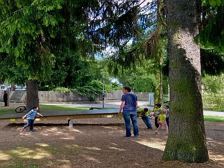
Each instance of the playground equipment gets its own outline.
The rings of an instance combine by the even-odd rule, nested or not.
[[[41,113],[45,116],[42,118],[37,118],[36,121],[39,122],[53,120],[63,120],[68,122],[74,119],[96,118],[113,118],[118,116],[118,109],[92,109],[94,110],[90,110],[72,111],[51,111],[43,112]],[[0,115],[0,121],[7,121],[12,123],[15,122],[23,122],[22,116],[25,114],[20,112],[23,110],[25,111],[24,106],[20,106],[17,110],[19,112]]]

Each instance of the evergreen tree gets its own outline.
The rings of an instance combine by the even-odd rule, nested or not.
[[[170,90],[170,98],[171,110],[169,134],[163,158],[165,160],[177,160],[189,162],[204,162],[208,160],[208,152],[206,146],[204,122],[203,115],[203,111],[201,91],[201,74],[200,53],[200,49],[194,41],[194,37],[198,34],[198,22],[197,0],[193,0],[189,1],[185,0],[180,1],[176,0],[170,0],[166,2],[167,8],[168,44],[168,51],[170,66],[169,78]]]

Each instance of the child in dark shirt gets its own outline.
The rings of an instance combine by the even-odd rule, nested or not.
[[[162,110],[161,109],[161,105],[162,104],[158,103],[157,104],[156,103],[154,108],[153,112],[154,110],[155,124],[156,128],[160,127],[159,126],[159,123],[158,118]]]
[[[152,126],[148,112],[149,112],[148,108],[144,108],[143,110],[141,110],[140,114],[141,112],[141,117],[143,121],[147,127],[148,129],[152,129]]]

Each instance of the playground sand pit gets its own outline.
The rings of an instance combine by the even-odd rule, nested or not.
[[[210,161],[206,163],[196,164],[189,164],[178,162],[162,162],[161,160],[167,137],[164,129],[159,135],[155,135],[154,131],[146,129],[142,122],[140,120],[140,135],[137,139],[133,137],[129,138],[124,138],[124,128],[121,120],[114,119],[88,119],[83,120],[76,120],[76,124],[73,128],[69,128],[58,121],[48,125],[35,127],[36,131],[31,133],[29,132],[20,133],[21,126],[15,125],[7,126],[7,123],[1,122],[0,125],[0,168],[139,168],[149,167],[158,168],[164,167],[171,168],[188,168],[192,167],[197,168],[218,168],[224,167],[224,123],[206,123],[207,141],[210,157]]]

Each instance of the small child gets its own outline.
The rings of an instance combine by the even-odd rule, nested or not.
[[[155,123],[156,128],[160,127],[159,126],[158,118],[162,110],[161,109],[161,105],[162,104],[159,103],[155,104],[154,110],[152,111],[154,111]]]
[[[155,134],[158,134],[158,131],[164,126],[166,129],[167,135],[168,133],[168,127],[166,123],[166,112],[163,110],[162,110],[158,117],[158,121],[159,127],[156,129]]]
[[[141,117],[143,121],[147,127],[148,129],[152,129],[152,123],[151,125],[150,117],[148,115],[148,110],[149,112],[148,108],[143,108],[145,109],[141,110]]]
[[[28,126],[29,128],[30,129],[28,130],[33,131],[34,123],[36,117],[38,116],[42,117],[44,116],[36,111],[38,111],[38,107],[33,107],[32,110],[30,110],[27,114],[22,117],[23,119],[27,119],[27,124],[25,125],[24,126],[22,130],[23,132]]]

